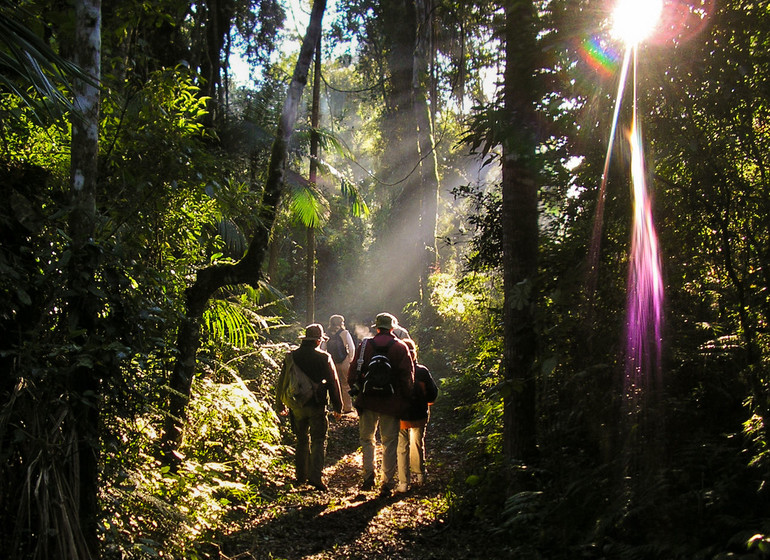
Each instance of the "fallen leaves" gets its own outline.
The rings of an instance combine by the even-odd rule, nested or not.
[[[456,446],[447,445],[450,434],[442,431],[441,423],[433,419],[429,425],[427,438],[429,475],[426,484],[386,498],[379,497],[377,489],[366,492],[359,491],[361,480],[361,458],[358,440],[358,425],[356,416],[344,416],[341,420],[331,423],[324,476],[329,492],[318,492],[307,487],[295,488],[291,485],[291,468],[276,473],[275,490],[276,499],[234,523],[220,544],[221,558],[245,560],[339,560],[346,559],[369,560],[418,560],[493,557],[480,551],[480,533],[469,527],[447,531],[446,517],[448,504],[445,493],[451,473],[446,466],[456,464],[460,458]]]

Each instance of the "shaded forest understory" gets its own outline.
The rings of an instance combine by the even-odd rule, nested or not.
[[[429,459],[429,477],[425,485],[411,489],[408,493],[381,498],[377,490],[361,492],[361,459],[358,441],[358,424],[355,415],[344,416],[341,421],[331,421],[325,478],[329,491],[323,494],[306,486],[296,489],[290,486],[294,468],[288,467],[284,475],[274,481],[275,485],[263,490],[267,503],[226,526],[226,533],[218,537],[221,557],[228,559],[370,559],[392,558],[402,560],[461,558],[502,558],[500,551],[482,528],[452,522],[449,506],[450,496],[447,488],[462,457],[462,449],[453,433],[458,427],[451,424],[451,408],[446,407],[435,414],[428,431]]]
[[[512,477],[500,465],[498,456],[485,450],[490,436],[473,437],[478,411],[473,399],[479,389],[449,381],[432,411],[427,437],[429,478],[426,484],[404,493],[381,498],[376,490],[361,492],[361,466],[357,417],[349,414],[338,421],[331,420],[325,475],[329,490],[326,494],[305,486],[294,488],[291,449],[293,438],[286,423],[282,427],[285,451],[270,470],[269,480],[261,490],[262,502],[245,510],[236,509],[205,550],[212,558],[273,560],[394,559],[574,559],[729,559],[758,560],[767,556],[757,536],[765,525],[761,515],[767,502],[763,483],[739,466],[743,452],[739,438],[716,434],[708,435],[708,420],[677,412],[673,394],[667,415],[672,433],[690,432],[691,438],[666,437],[653,444],[631,438],[639,448],[603,460],[600,447],[589,457],[593,436],[574,426],[543,447],[540,459],[528,467],[530,473]],[[724,398],[719,424],[732,414],[737,420],[741,406],[723,392],[700,395],[703,400]]]
[[[290,21],[296,6],[281,0],[0,0],[0,466],[0,555],[11,560],[415,559],[616,560],[767,560],[770,556],[770,2],[766,0],[667,0],[652,35],[632,46],[612,35],[614,0],[361,0],[313,1],[307,26]],[[332,424],[325,494],[291,487],[290,436],[272,409],[275,376],[306,325],[340,313],[359,340],[382,311],[394,313],[419,346],[418,359],[442,382],[428,436],[430,479],[426,487],[385,499],[359,490],[356,424],[352,417]],[[245,54],[251,77],[231,73],[237,52]],[[634,317],[655,317],[644,329]]]

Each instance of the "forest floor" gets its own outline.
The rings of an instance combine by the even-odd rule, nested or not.
[[[403,560],[500,558],[501,551],[495,546],[487,531],[473,524],[453,522],[451,485],[452,475],[463,459],[463,450],[453,437],[461,427],[453,425],[456,417],[446,402],[434,413],[428,426],[426,440],[428,477],[424,485],[412,488],[407,493],[381,497],[378,490],[361,491],[361,454],[358,439],[358,420],[355,413],[330,422],[326,464],[324,478],[329,492],[320,492],[308,486],[292,487],[293,468],[284,468],[282,477],[268,492],[266,503],[252,510],[251,514],[228,526],[228,533],[219,539],[219,556],[226,560],[305,560],[376,559]]]

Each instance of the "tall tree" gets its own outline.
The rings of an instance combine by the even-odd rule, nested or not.
[[[99,261],[100,248],[93,243],[96,220],[96,195],[98,172],[100,101],[99,87],[101,59],[101,0],[78,0],[75,5],[74,62],[89,76],[89,80],[78,80],[75,85],[75,105],[77,112],[72,124],[71,155],[71,211],[70,228],[72,256],[68,273],[70,292],[68,305],[69,327],[74,342],[85,354],[71,372],[68,382],[77,443],[72,472],[73,488],[77,488],[77,510],[85,547],[79,554],[80,558],[99,557],[99,542],[97,532],[98,513],[98,464],[100,452],[99,427],[99,405],[100,381],[105,375],[87,354],[89,339],[97,336],[97,324],[102,305],[97,293],[95,276]]]
[[[429,307],[430,299],[428,291],[428,281],[431,273],[435,271],[438,263],[438,253],[436,241],[436,228],[438,208],[439,186],[438,165],[435,146],[433,115],[431,104],[435,107],[437,98],[429,99],[429,92],[434,91],[432,75],[430,71],[430,61],[433,56],[432,25],[433,19],[432,0],[415,0],[416,29],[412,91],[416,142],[419,161],[419,189],[420,209],[419,213],[420,233],[419,237],[421,258],[419,269],[420,299],[421,307],[425,313]]]
[[[440,193],[440,179],[434,116],[446,108],[445,102],[455,96],[461,105],[466,97],[479,98],[482,80],[477,73],[471,74],[466,86],[469,64],[487,64],[492,53],[498,56],[489,25],[495,9],[491,4],[474,5],[468,10],[464,4],[437,0],[349,0],[341,18],[346,30],[357,37],[360,57],[359,70],[383,106],[379,109],[381,138],[378,148],[383,157],[375,192],[380,208],[375,218],[375,239],[369,256],[374,267],[389,269],[388,279],[377,283],[372,293],[362,299],[397,310],[411,301],[429,303],[428,278],[438,265],[437,230]]]
[[[321,41],[320,37],[316,47],[312,94],[310,159],[309,168],[309,181],[312,189],[316,187],[318,166],[319,150],[320,102],[321,67]],[[315,228],[317,224],[313,223],[307,226],[307,261],[306,265],[307,299],[306,319],[308,324],[315,322],[315,294],[316,257]]]
[[[181,442],[183,421],[194,377],[200,340],[200,328],[201,318],[212,295],[219,289],[227,285],[249,284],[257,286],[262,276],[261,269],[277,207],[282,193],[288,149],[288,143],[295,124],[302,93],[306,84],[313,53],[320,37],[325,0],[314,0],[310,19],[284,103],[272,149],[268,172],[258,213],[258,227],[253,235],[245,256],[236,264],[216,265],[199,271],[194,282],[186,291],[186,312],[179,329],[177,339],[178,355],[169,385],[171,390],[167,420],[165,424],[162,445],[167,462],[175,463],[174,454]]]
[[[535,166],[536,130],[535,103],[536,50],[535,9],[532,1],[526,0],[509,0],[505,5],[505,46],[506,64],[504,76],[504,105],[507,133],[503,140],[502,199],[504,302],[504,335],[505,340],[503,368],[508,390],[504,399],[504,454],[509,461],[526,461],[534,457],[535,449],[535,365],[537,342],[535,319],[537,292],[538,216],[538,184]]]
[[[374,262],[379,266],[386,266],[398,282],[380,283],[376,289],[380,296],[372,295],[378,306],[398,313],[406,303],[419,300],[420,244],[419,229],[420,219],[419,162],[413,96],[415,77],[415,59],[417,15],[414,0],[381,0],[378,4],[378,25],[370,31],[369,41],[373,41],[384,52],[382,100],[384,104],[382,151],[385,155],[383,173],[385,187],[380,190],[388,194],[385,201],[386,215],[379,216],[384,223],[377,236]]]

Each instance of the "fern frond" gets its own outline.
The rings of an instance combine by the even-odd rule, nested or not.
[[[256,330],[244,312],[244,308],[228,300],[213,300],[213,302],[203,315],[204,325],[212,335],[227,342],[236,347],[245,347],[248,343],[249,338],[256,338]]]

